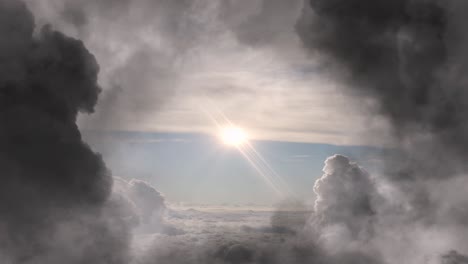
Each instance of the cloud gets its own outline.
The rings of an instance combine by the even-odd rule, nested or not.
[[[325,174],[315,182],[314,189],[316,196],[315,207],[315,217],[319,225],[323,227],[337,225],[343,225],[354,238],[361,237],[369,237],[371,231],[372,233],[373,218],[376,213],[379,195],[373,182],[368,173],[362,169],[356,164],[351,162],[347,157],[340,155],[335,155],[327,159],[323,170]]]
[[[167,210],[164,197],[153,187],[144,181],[133,179],[127,181],[118,177],[114,177],[113,194],[113,199],[123,205],[122,207],[124,220],[128,221],[130,225],[134,227],[137,233],[147,233],[163,231],[165,227],[164,220],[164,216]]]
[[[12,0],[0,0],[0,9],[2,42],[0,46],[0,134],[2,182],[0,189],[0,258],[2,263],[128,263],[128,235],[126,226],[121,220],[115,205],[108,199],[111,192],[112,178],[100,156],[92,151],[82,140],[76,122],[78,113],[93,113],[100,90],[97,81],[99,67],[94,57],[80,41],[69,37],[48,27],[35,28],[34,18],[23,2]]]
[[[1,144],[0,163],[5,175],[0,188],[0,211],[9,213],[0,214],[0,261],[19,263],[129,263],[129,225],[134,227],[135,259],[137,263],[335,263],[419,263],[425,261],[464,261],[466,238],[466,164],[466,141],[464,75],[465,54],[464,11],[468,5],[456,0],[445,3],[428,0],[373,0],[313,0],[305,3],[295,30],[312,58],[304,55],[287,36],[301,3],[294,1],[291,10],[281,1],[257,1],[249,3],[201,1],[27,1],[40,23],[53,23],[41,30],[35,27],[33,15],[18,1],[0,0],[0,32],[7,36],[0,46],[0,101]],[[101,158],[82,141],[76,122],[78,115],[98,111],[96,119],[85,120],[79,125],[88,128],[154,130],[189,130],[210,131],[211,126],[192,113],[194,108],[213,104],[205,98],[217,98],[208,112],[223,111],[235,121],[256,128],[258,134],[268,129],[277,133],[266,137],[286,140],[331,142],[346,144],[356,139],[371,144],[364,132],[372,134],[381,144],[384,140],[378,125],[362,126],[363,121],[342,105],[357,99],[374,119],[391,125],[387,133],[393,136],[395,152],[385,157],[386,170],[374,177],[346,157],[337,155],[327,159],[323,174],[310,192],[318,197],[308,222],[303,214],[278,211],[264,224],[254,222],[265,215],[257,212],[212,214],[193,210],[180,212],[166,208],[164,197],[148,183],[136,180],[112,179]],[[316,74],[323,73],[342,81],[349,92],[337,96],[338,87]],[[103,71],[99,81],[103,88],[104,102],[95,107],[101,89],[98,82],[98,63],[83,43],[93,51]],[[52,28],[61,29],[84,41],[68,37]],[[239,17],[230,10],[246,10]],[[283,46],[289,54],[276,54]]]
[[[466,186],[466,179],[458,177],[448,179],[442,182],[434,179],[421,183],[416,184],[411,181],[406,182],[410,187],[404,185],[400,182],[383,176],[373,176],[346,157],[339,155],[335,155],[327,159],[323,170],[325,174],[316,181],[314,188],[317,197],[315,203],[315,210],[310,219],[311,236],[315,236],[326,251],[335,254],[357,253],[375,257],[386,263],[418,263],[424,261],[428,263],[439,263],[441,256],[453,248],[464,253],[465,234],[465,211],[459,209],[465,206],[466,200],[462,195]],[[406,193],[407,187],[416,190],[431,191],[421,196],[417,193]],[[428,199],[422,201],[414,199]]]
[[[26,0],[40,24],[49,23],[55,28],[81,39],[96,57],[102,69],[99,78],[103,91],[94,116],[79,115],[79,127],[88,130],[103,130],[189,132],[212,133],[214,125],[204,112],[215,113],[221,111],[233,121],[248,128],[252,133],[252,137],[260,139],[308,142],[318,142],[348,145],[362,143],[358,135],[363,126],[355,125],[364,122],[358,110],[342,102],[350,100],[343,95],[334,92],[337,88],[333,82],[317,75],[321,66],[307,59],[294,28],[295,21],[300,14],[301,1],[213,1],[121,0],[89,1],[52,0],[38,1]],[[379,129],[381,122],[373,122],[373,129]],[[309,89],[312,82],[315,89]],[[297,92],[291,93],[291,86]]]
[[[372,210],[362,210],[367,207],[366,203],[373,203],[373,198],[364,194],[371,193],[377,197],[377,191],[368,173],[344,156],[336,155],[327,159],[324,170],[326,174],[318,180],[315,189],[319,198],[316,204],[316,212],[312,213],[300,203],[288,201],[280,205],[277,210],[270,211],[238,208],[229,210],[200,208],[183,210],[170,208],[165,221],[183,232],[175,235],[156,234],[137,237],[138,248],[142,248],[136,258],[136,263],[288,263],[312,263],[316,262],[329,264],[342,263],[367,263],[371,264],[386,263],[376,246],[368,242],[375,237],[340,237],[335,240],[328,239],[331,229],[339,224],[350,232],[363,233],[366,228],[365,224],[373,225],[369,219],[377,215]],[[339,239],[344,240],[341,244],[352,243],[356,240],[361,240],[361,246],[338,245]],[[338,210],[345,210],[346,217],[340,218],[336,216]],[[323,209],[325,203],[329,203],[328,209]],[[313,218],[308,223],[307,218]]]
[[[460,254],[456,251],[453,250],[442,256],[442,259],[441,264],[461,264],[468,263],[468,257]]]
[[[392,260],[405,258],[408,262],[424,261],[403,249],[391,253],[390,247],[396,238],[391,235],[406,239],[408,247],[435,262],[439,255],[451,249],[465,251],[457,246],[465,243],[459,234],[464,232],[464,210],[456,210],[465,204],[462,194],[466,185],[467,168],[465,161],[468,137],[465,117],[467,111],[466,102],[468,98],[463,83],[466,83],[466,42],[467,38],[465,13],[468,6],[464,1],[400,0],[396,1],[338,0],[328,1],[313,0],[305,1],[302,14],[296,25],[297,33],[311,56],[327,65],[326,72],[340,81],[349,92],[360,96],[360,101],[371,100],[376,104],[367,108],[368,114],[388,120],[388,131],[393,141],[394,154],[383,156],[384,168],[379,174],[378,192],[389,186],[392,191],[384,194],[385,200],[378,204],[375,216],[373,245],[380,245],[378,250]],[[353,196],[342,195],[344,207],[343,214],[354,207]],[[431,237],[438,238],[428,243],[418,243],[414,237]],[[377,132],[373,138],[385,140],[385,136]],[[396,229],[403,229],[407,234],[399,233]]]
[[[85,122],[81,122],[82,127],[112,129],[126,127],[130,123],[136,123],[145,121],[149,115],[158,111],[174,93],[181,77],[181,71],[177,65],[177,60],[181,59],[191,46],[195,44],[197,37],[197,24],[195,20],[183,14],[194,5],[189,1],[135,1],[123,0],[89,1],[48,0],[40,3],[35,1],[27,1],[37,15],[39,23],[47,23],[83,40],[96,56],[101,65],[105,65],[99,79],[100,83],[104,89],[101,102],[97,107],[97,114]]]
[[[301,0],[295,0],[286,2],[277,0],[270,1],[260,0],[255,1],[244,2],[234,1],[222,1],[220,9],[220,19],[225,22],[234,33],[240,42],[254,46],[264,45],[273,48],[285,47],[289,48],[294,47],[294,41],[297,41],[297,36],[294,35],[294,25],[299,15],[302,4]]]
[[[460,10],[466,10],[466,4],[459,1],[444,3],[437,1],[368,1],[364,0],[342,1],[328,1],[314,0],[306,4],[296,27],[305,47],[316,57],[331,64],[327,71],[342,81],[349,90],[361,94],[361,98],[371,98],[377,102],[376,108],[370,109],[374,115],[380,115],[389,120],[396,145],[400,147],[404,157],[402,162],[393,164],[394,170],[386,172],[400,178],[423,177],[443,178],[466,169],[459,155],[464,155],[467,141],[464,117],[467,110],[465,102],[468,98],[463,87],[457,84],[466,82],[466,77],[458,72],[466,62],[464,47],[465,33],[460,29],[464,27]]]

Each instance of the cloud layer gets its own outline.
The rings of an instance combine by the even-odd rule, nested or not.
[[[138,249],[135,258],[136,263],[306,263],[373,263],[464,263],[466,257],[462,253],[465,249],[464,244],[466,232],[457,224],[440,221],[429,224],[414,218],[406,207],[409,200],[388,194],[388,188],[398,188],[397,185],[382,187],[386,182],[384,178],[374,177],[346,157],[337,154],[326,159],[323,176],[317,180],[314,189],[317,196],[313,210],[295,206],[292,211],[280,206],[277,211],[239,208],[233,209],[218,208],[214,209],[172,208],[164,216],[164,221],[179,231],[175,233],[152,232],[134,237]]]
[[[107,129],[141,131],[165,131],[213,133],[215,125],[206,113],[216,116],[221,111],[234,122],[246,127],[253,138],[293,141],[322,142],[336,144],[356,144],[361,143],[358,133],[362,131],[361,125],[366,118],[359,115],[359,110],[346,103],[350,96],[334,92],[338,89],[336,82],[318,74],[322,66],[308,59],[294,30],[294,26],[301,10],[302,1],[224,1],[109,0],[96,2],[90,1],[49,0],[40,2],[28,0],[28,4],[36,15],[39,23],[50,23],[56,28],[83,40],[96,57],[102,69],[99,81],[103,88],[100,104],[96,108],[96,116],[80,116],[79,125],[85,129]],[[374,130],[385,124],[380,122],[374,122]],[[291,94],[290,87],[297,91]]]

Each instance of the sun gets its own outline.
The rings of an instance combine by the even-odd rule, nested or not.
[[[229,126],[222,129],[220,133],[221,140],[222,140],[224,144],[229,145],[227,146],[237,147],[247,142],[247,135],[244,130],[238,127],[233,126]]]

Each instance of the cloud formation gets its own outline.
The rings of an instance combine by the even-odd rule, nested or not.
[[[154,187],[143,181],[134,179],[127,181],[121,178],[114,177],[114,182],[112,195],[114,200],[120,204],[122,204],[123,216],[125,220],[129,222],[129,225],[136,229],[136,232],[140,233],[142,232],[147,233],[159,231],[163,228],[163,220],[166,210],[165,200],[161,193],[157,191]]]
[[[373,193],[377,197],[377,191],[368,173],[344,156],[336,155],[327,159],[323,177],[316,181],[315,191],[318,195],[315,212],[308,211],[300,205],[289,211],[283,205],[276,211],[267,211],[245,210],[241,208],[227,210],[217,209],[209,211],[191,209],[183,210],[170,209],[172,212],[167,215],[167,221],[177,228],[184,229],[185,232],[173,235],[154,234],[139,245],[145,249],[136,257],[138,263],[273,263],[323,263],[330,264],[347,263],[351,264],[364,263],[374,264],[387,263],[378,248],[369,242],[377,236],[373,233],[362,235],[368,227],[375,224],[369,220],[378,214],[368,209],[374,197],[365,197],[366,193]],[[347,217],[337,217],[341,209]],[[347,231],[348,235],[353,232],[360,235],[343,236]],[[339,225],[345,232],[336,232]],[[308,223],[304,217],[311,219]]]
[[[368,173],[362,169],[356,164],[351,162],[347,157],[340,155],[336,155],[328,158],[325,162],[324,175],[315,182],[314,191],[316,195],[314,220],[320,227],[342,228],[354,239],[367,239],[371,236],[373,223],[377,208],[376,204],[379,199],[379,195],[373,182]]]
[[[197,41],[198,36],[197,31],[199,27],[194,19],[184,15],[193,5],[190,1],[150,1],[144,0],[138,1],[122,0],[90,1],[48,0],[43,2],[27,1],[36,14],[40,23],[47,23],[83,40],[96,56],[100,64],[105,66],[102,71],[99,80],[104,89],[101,102],[96,108],[97,114],[82,125],[86,128],[94,129],[98,127],[102,129],[128,128],[130,124],[134,125],[147,119],[147,115],[155,113],[167,102],[178,86],[182,71],[177,64]]]
[[[34,12],[39,23],[50,23],[53,27],[82,40],[96,57],[102,69],[99,79],[103,92],[95,115],[89,116],[80,115],[79,122],[80,127],[87,130],[164,131],[212,133],[214,125],[204,112],[215,113],[221,111],[233,121],[247,127],[254,138],[292,141],[323,142],[335,144],[356,144],[359,140],[356,134],[361,127],[352,124],[364,122],[356,110],[341,103],[349,99],[334,92],[336,88],[333,83],[317,75],[321,67],[306,58],[299,39],[294,30],[294,24],[300,14],[302,4],[300,0],[288,1],[224,1],[198,0],[194,1],[138,0],[73,1],[69,0],[49,0],[41,1],[25,0]],[[311,83],[315,84],[315,90],[308,89]],[[296,93],[290,93],[289,87],[294,87]]]
[[[437,242],[420,244],[409,238],[408,246],[420,251],[419,255],[437,255],[459,246],[461,242],[457,233],[463,233],[467,226],[458,220],[465,214],[457,210],[465,199],[460,199],[468,170],[466,166],[467,127],[465,118],[468,98],[464,88],[466,63],[466,20],[464,15],[468,6],[464,1],[400,0],[395,1],[337,0],[329,1],[312,0],[304,2],[303,12],[295,27],[305,47],[313,57],[327,64],[328,73],[341,81],[350,92],[360,95],[360,102],[369,99],[376,103],[367,110],[373,115],[388,119],[390,126],[390,134],[393,138],[394,154],[383,156],[385,166],[379,188],[388,190],[382,194],[387,200],[379,208],[377,232],[380,242],[373,241],[374,245],[381,243],[383,234],[385,243],[391,243],[390,234],[397,226],[416,237],[433,236],[438,237]],[[414,230],[407,230],[405,226],[412,226]],[[383,139],[383,135],[377,134],[377,138]],[[459,248],[462,253],[467,249]]]
[[[108,200],[111,191],[112,179],[100,156],[92,151],[82,140],[76,123],[77,113],[93,113],[100,89],[97,83],[98,66],[94,57],[85,47],[81,41],[66,36],[48,27],[35,28],[34,18],[23,2],[14,0],[0,0],[0,32],[2,39],[0,46],[0,149],[0,164],[3,176],[0,191],[0,262],[8,263],[128,263],[127,247],[128,237],[126,226],[121,220],[115,208],[119,207]]]
[[[457,170],[465,170],[464,163],[459,157],[466,155],[466,129],[464,118],[467,109],[465,102],[468,98],[461,83],[465,82],[465,76],[460,72],[465,60],[463,45],[465,37],[460,11],[465,9],[467,5],[458,0],[445,3],[438,1],[368,1],[364,0],[342,1],[327,1],[314,0],[307,2],[296,28],[306,48],[316,55],[332,65],[329,69],[353,91],[361,94],[363,98],[373,98],[377,103],[378,113],[390,121],[396,142],[405,154],[405,159],[412,161],[405,164],[403,160],[392,173],[398,178],[434,177],[441,178],[458,173]]]
[[[133,227],[136,248],[133,261],[137,263],[306,263],[466,263],[466,185],[466,99],[464,70],[466,38],[464,31],[466,3],[455,0],[444,2],[429,0],[317,0],[305,1],[296,29],[306,49],[325,66],[320,69],[341,80],[353,95],[378,102],[370,114],[386,118],[390,125],[396,151],[385,157],[386,169],[378,176],[372,176],[345,156],[337,155],[326,160],[324,174],[312,188],[316,196],[314,211],[307,222],[302,214],[275,212],[267,226],[235,222],[235,215],[213,215],[193,210],[164,214],[167,210],[163,196],[147,183],[137,180],[112,179],[101,158],[82,141],[76,122],[78,113],[93,113],[100,91],[97,61],[81,41],[68,37],[49,26],[36,28],[32,14],[21,1],[0,0],[0,33],[7,37],[0,45],[0,146],[0,165],[5,176],[0,189],[0,261],[17,263],[131,263],[128,225]],[[289,40],[291,25],[301,4],[294,0],[290,6],[280,1],[256,1],[244,5],[230,1],[75,1],[28,2],[40,19],[81,38],[97,52],[104,72],[100,80],[107,88],[96,124],[134,121],[145,117],[148,108],[160,108],[178,84],[196,83],[182,91],[191,95],[211,91],[216,95],[242,92],[241,103],[231,103],[233,109],[246,109],[259,101],[243,95],[256,95],[260,86],[265,104],[281,110],[285,103],[275,97],[293,94],[287,108],[300,112],[315,102],[339,107],[329,91],[320,94],[328,100],[303,98],[311,89],[298,88],[292,93],[289,86],[269,86],[283,77],[291,84],[303,84],[317,60],[305,65],[302,59],[298,70],[271,67],[271,61],[256,61],[257,56],[267,56],[294,46]],[[276,120],[269,128],[294,123],[299,131],[314,125],[325,130],[326,121],[307,122],[302,119],[275,119],[275,111],[264,111],[252,120]],[[290,63],[293,55],[275,57],[273,61]],[[258,220],[256,212],[243,212],[242,217]],[[354,133],[342,127],[333,127],[333,133]],[[240,65],[245,72],[236,72],[224,65]],[[231,10],[242,10],[244,20],[232,15]],[[259,87],[238,88],[250,83]],[[190,90],[207,86],[202,92]],[[188,108],[174,110],[184,113]]]
[[[347,157],[340,155],[335,155],[326,159],[322,177],[318,178],[313,189],[316,198],[313,210],[309,210],[300,203],[286,206],[282,205],[276,211],[236,208],[215,208],[185,209],[165,206],[161,194],[144,182],[135,180],[127,181],[117,178],[114,187],[114,198],[124,197],[131,206],[131,212],[139,219],[145,217],[138,208],[145,208],[152,221],[134,223],[133,256],[134,263],[284,263],[323,263],[327,264],[350,263],[388,264],[395,263],[465,263],[464,253],[467,232],[464,227],[464,213],[462,209],[467,203],[462,193],[466,183],[460,179],[453,179],[442,185],[437,185],[438,191],[431,193],[431,199],[437,202],[432,221],[421,220],[414,211],[419,212],[418,208],[413,208],[413,196],[401,193],[400,182],[390,181],[386,178],[373,176]]]

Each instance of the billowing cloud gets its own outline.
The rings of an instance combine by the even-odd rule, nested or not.
[[[369,243],[375,236],[361,234],[369,230],[377,213],[373,210],[375,200],[379,197],[377,189],[368,173],[344,156],[336,155],[327,159],[324,170],[325,175],[317,181],[315,188],[317,195],[316,206],[314,214],[301,203],[288,201],[279,205],[278,211],[269,211],[241,208],[225,210],[219,208],[210,210],[204,209],[196,210],[191,208],[186,210],[171,208],[170,213],[165,216],[167,222],[185,232],[169,235],[157,234],[147,237],[138,243],[142,249],[136,257],[138,263],[279,263],[324,263],[328,264],[343,263],[367,263],[371,264],[386,263],[377,248]],[[337,226],[360,235],[330,239],[331,234]],[[353,244],[359,240],[362,246],[345,246],[340,244]],[[345,217],[338,217],[338,211],[344,211]],[[310,223],[305,220],[312,217]]]
[[[138,0],[76,1],[64,0],[28,1],[39,24],[52,23],[42,29],[36,28],[32,14],[19,0],[0,0],[0,33],[6,36],[0,46],[0,123],[1,165],[4,176],[0,190],[0,260],[7,263],[129,263],[129,224],[135,228],[134,249],[136,263],[412,263],[462,263],[466,262],[466,182],[466,147],[467,143],[465,75],[466,46],[465,15],[468,5],[460,0],[442,1],[424,0],[306,0],[296,27],[298,36],[289,31],[301,6],[300,1],[256,1],[248,2]],[[258,131],[273,130],[286,140],[302,140],[349,144],[352,137],[372,145],[362,133],[369,133],[381,143],[386,139],[371,126],[361,126],[362,120],[342,106],[357,99],[374,119],[388,121],[395,151],[385,157],[386,170],[374,177],[346,157],[337,155],[327,159],[323,174],[312,189],[317,198],[308,222],[302,214],[277,211],[267,224],[238,223],[234,214],[217,215],[194,210],[164,214],[167,209],[162,195],[146,182],[135,180],[112,179],[101,158],[83,142],[76,121],[79,113],[83,116],[96,110],[98,118],[85,120],[80,124],[87,128],[191,131],[211,127],[192,114],[194,108],[213,105],[212,112],[221,111],[247,127],[258,125]],[[258,220],[258,212],[241,212],[243,219]],[[312,57],[306,57],[298,47],[298,37]],[[102,105],[95,107],[101,88],[98,81],[104,88]],[[83,42],[66,36],[53,28],[81,38]],[[341,80],[343,84],[336,88],[328,78]],[[98,79],[98,60],[103,73]],[[345,94],[337,94],[342,88],[349,88]],[[231,10],[242,10],[239,17]],[[96,54],[96,60],[84,44]],[[321,72],[327,77],[316,77]]]
[[[464,227],[464,209],[466,200],[462,194],[466,185],[462,179],[453,178],[442,185],[434,181],[430,198],[438,205],[432,208],[432,222],[418,218],[419,208],[414,208],[414,196],[403,193],[399,182],[390,181],[386,178],[371,175],[356,163],[341,155],[335,155],[326,159],[322,177],[317,179],[314,187],[315,203],[312,211],[299,202],[289,201],[279,205],[278,210],[274,211],[238,208],[232,209],[214,208],[184,209],[175,207],[166,209],[161,194],[143,181],[116,179],[114,187],[115,197],[124,197],[132,207],[131,211],[139,219],[143,217],[139,208],[144,208],[152,220],[145,223],[146,228],[140,228],[133,240],[135,263],[312,263],[316,262],[328,264],[349,263],[367,263],[371,264],[388,263],[464,263],[464,244],[468,234]],[[158,213],[167,210],[166,214]]]
[[[268,225],[269,217],[276,212],[254,211],[238,211],[230,209],[224,212],[218,211],[213,212],[201,211],[196,211],[196,221],[193,217],[194,211],[180,211],[179,214],[192,216],[179,223],[186,228],[187,232],[181,235],[171,236],[156,235],[146,241],[143,253],[138,256],[138,263],[245,263],[290,263],[294,264],[307,263],[324,263],[328,264],[343,263],[382,263],[379,257],[370,255],[364,252],[354,251],[329,252],[314,236],[310,236],[304,231],[296,233],[271,232],[267,229],[251,228],[244,228],[245,226]]]
[[[425,191],[431,190],[429,194],[421,197],[418,193],[405,193],[406,188],[401,182],[382,176],[372,176],[348,158],[340,155],[336,155],[327,159],[323,170],[325,174],[316,181],[314,188],[316,194],[315,211],[311,216],[310,220],[312,235],[317,237],[320,244],[326,251],[338,254],[355,253],[376,257],[385,263],[417,263],[423,261],[430,263],[440,263],[440,257],[450,250],[455,249],[462,253],[466,250],[463,245],[466,241],[465,214],[462,208],[466,207],[466,200],[463,195],[466,184],[465,178],[451,178],[444,182],[433,179],[424,183],[406,182],[410,184]],[[448,261],[455,259],[463,259],[461,254],[451,252],[441,259]],[[422,197],[427,198],[426,202],[415,200]]]
[[[331,65],[328,70],[354,92],[361,94],[363,98],[371,98],[377,102],[377,112],[389,120],[392,126],[391,130],[398,145],[402,152],[402,160],[393,163],[387,174],[399,179],[422,178],[443,178],[456,174],[465,169],[463,158],[465,154],[467,135],[464,117],[467,109],[465,102],[468,98],[462,84],[466,82],[466,77],[460,71],[467,60],[463,49],[466,36],[463,30],[464,24],[461,20],[461,10],[466,10],[466,4],[459,1],[442,2],[438,1],[368,1],[364,0],[342,1],[329,1],[313,0],[304,5],[303,14],[297,24],[297,30],[305,46],[318,58]]]
[[[196,19],[183,15],[193,7],[192,1],[149,1],[145,0],[139,1],[120,0],[90,1],[49,0],[43,2],[27,1],[38,17],[38,23],[49,23],[62,30],[83,40],[96,56],[100,64],[104,66],[99,80],[104,89],[101,102],[96,108],[97,114],[82,125],[86,128],[122,129],[146,120],[148,116],[158,111],[169,99],[173,95],[180,82],[182,71],[177,64],[196,44],[199,35],[197,31],[199,27]]]
[[[143,181],[134,179],[127,181],[121,178],[115,177],[114,179],[113,192],[113,199],[123,205],[122,207],[124,220],[126,220],[139,232],[146,232],[144,233],[160,231],[163,227],[164,215],[166,211],[165,198],[154,187]]]
[[[34,18],[23,2],[14,0],[0,0],[0,32],[2,39],[0,46],[0,165],[2,173],[2,183],[0,189],[0,262],[8,263],[128,263],[128,236],[126,226],[120,219],[113,203],[108,200],[111,191],[112,179],[100,156],[92,151],[82,140],[76,122],[77,114],[93,112],[100,90],[97,81],[99,67],[94,57],[85,47],[81,41],[69,37],[48,27],[35,28]]]
[[[316,195],[314,220],[322,228],[334,228],[343,227],[348,234],[354,239],[365,239],[370,237],[372,231],[374,218],[377,208],[376,204],[379,199],[379,195],[373,182],[368,173],[362,169],[356,164],[351,162],[346,156],[336,155],[327,159],[323,170],[325,174],[317,180],[314,187],[314,191]]]
[[[361,100],[372,99],[376,105],[367,109],[373,116],[381,116],[389,121],[389,131],[393,138],[394,153],[383,157],[386,169],[380,172],[382,177],[379,188],[391,186],[391,194],[383,192],[386,200],[375,217],[379,220],[374,226],[378,233],[378,244],[386,244],[379,251],[386,252],[392,242],[391,233],[407,238],[407,246],[431,259],[455,247],[462,255],[466,249],[457,246],[465,243],[459,235],[466,230],[466,222],[462,224],[465,214],[463,208],[466,203],[462,197],[468,172],[465,161],[468,138],[466,119],[468,97],[464,85],[466,81],[466,21],[465,14],[468,6],[465,1],[400,0],[396,1],[338,0],[328,1],[313,0],[306,1],[296,29],[305,47],[313,57],[329,66],[325,71],[341,81],[349,92],[360,95]],[[417,243],[414,237],[438,237],[431,243]],[[413,253],[400,254],[416,261]],[[404,229],[407,234],[395,233],[396,228]],[[393,259],[398,258],[398,254],[393,251]],[[381,134],[376,134],[377,138],[385,139]],[[407,251],[400,249],[400,253]]]

